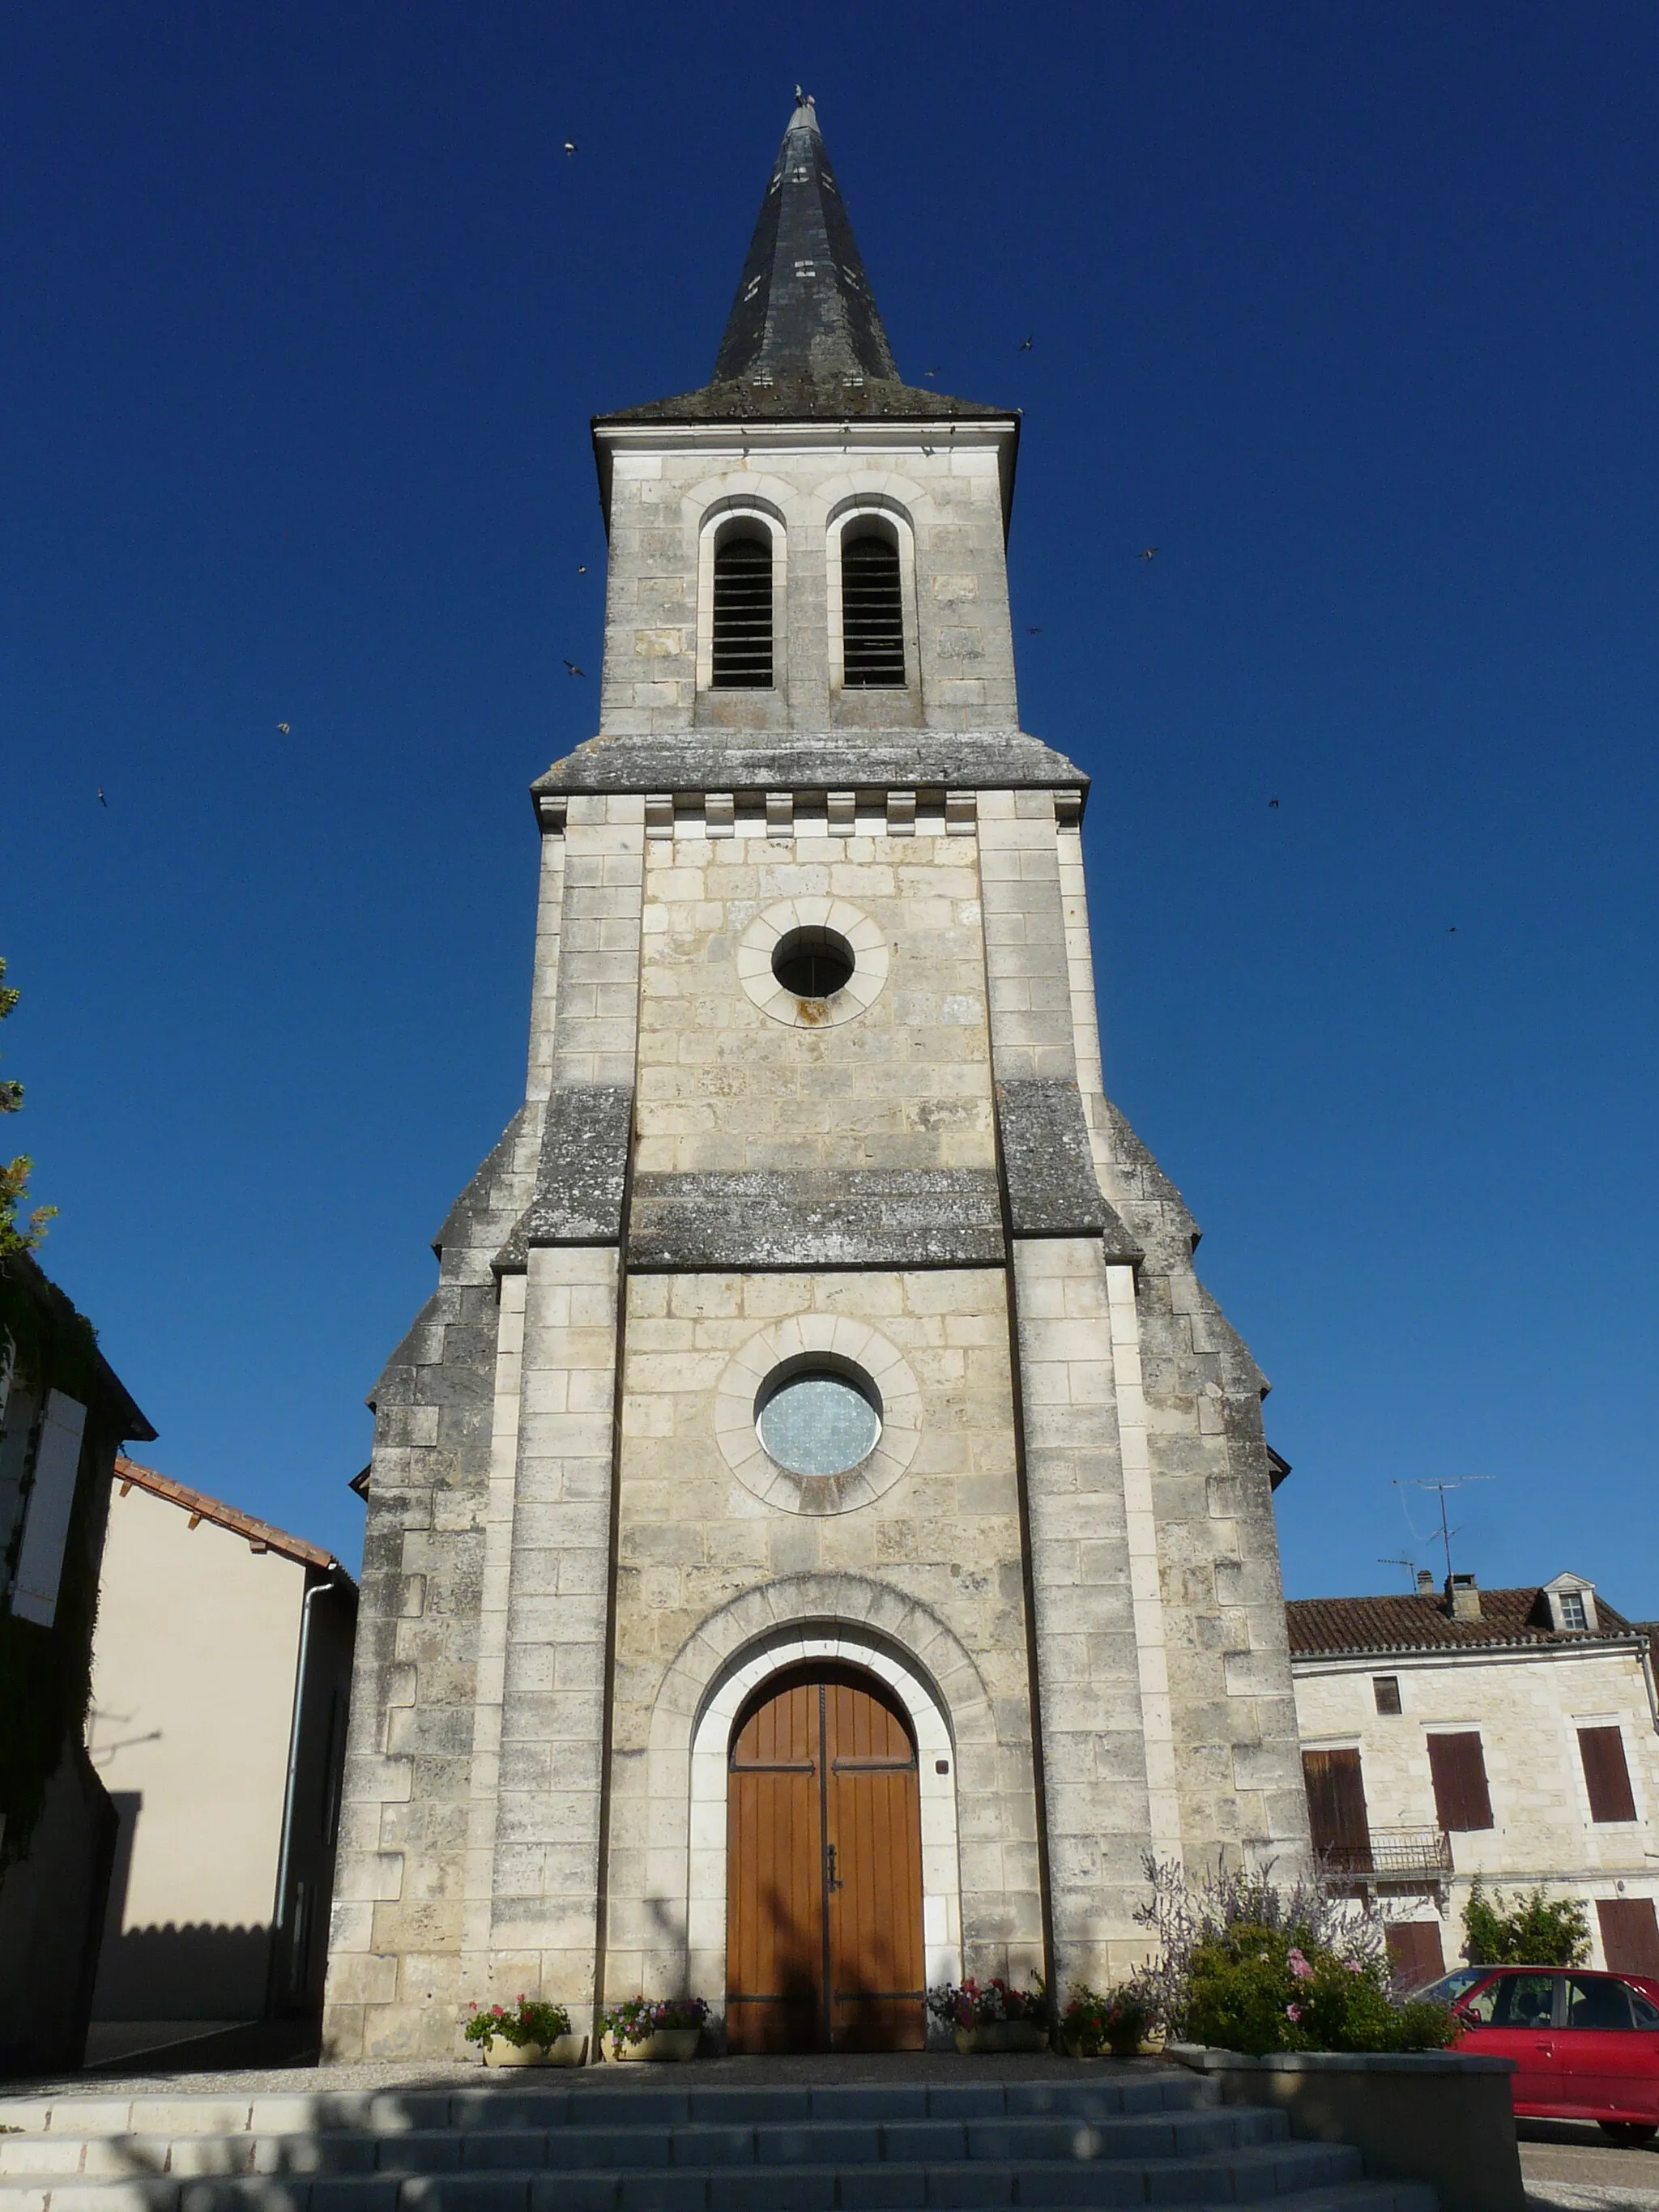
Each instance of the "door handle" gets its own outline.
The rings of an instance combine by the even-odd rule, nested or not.
[[[836,1846],[831,1844],[825,1846],[825,1885],[827,1890],[833,1893],[840,1890],[843,1886],[836,1873]]]

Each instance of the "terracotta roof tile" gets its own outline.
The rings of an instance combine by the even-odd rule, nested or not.
[[[1443,1595],[1437,1593],[1289,1601],[1285,1607],[1291,1655],[1525,1645],[1562,1645],[1596,1640],[1589,1632],[1556,1632],[1548,1626],[1548,1609],[1540,1586],[1480,1591],[1482,1618],[1472,1620],[1450,1619]],[[1635,1632],[1628,1621],[1598,1595],[1595,1602],[1601,1636],[1627,1636]]]
[[[253,1550],[270,1552],[304,1565],[343,1572],[333,1554],[120,1455],[114,1461],[114,1478],[124,1489],[135,1486],[195,1516],[247,1539]]]

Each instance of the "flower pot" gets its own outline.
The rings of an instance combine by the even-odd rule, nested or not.
[[[700,2028],[658,2029],[636,2044],[612,2039],[607,2055],[616,2063],[684,2063],[695,2059],[701,2037]]]
[[[1023,2021],[984,2021],[970,2028],[956,2027],[954,2033],[957,2048],[962,2055],[981,2055],[1040,2052],[1048,2047],[1048,2033],[1038,2023]]]
[[[1064,2046],[1067,2056],[1075,2061],[1098,2059],[1103,2054],[1098,2044],[1091,2039],[1067,2037],[1064,2040]]]
[[[650,2039],[651,2055],[653,2060],[677,2063],[688,2063],[696,2057],[702,2031],[697,2027],[657,2029]]]
[[[1109,2033],[1107,2038],[1107,2048],[1111,2057],[1119,2059],[1133,2058],[1139,2054],[1142,2039],[1141,2031],[1136,2030]]]
[[[586,2037],[571,2034],[560,2037],[549,2045],[529,2044],[515,2045],[496,2037],[483,2047],[483,2063],[488,2067],[580,2066],[586,2063]]]

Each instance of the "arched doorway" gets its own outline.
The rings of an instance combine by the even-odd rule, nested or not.
[[[769,1678],[741,1708],[731,1735],[727,1796],[727,2034],[732,2051],[921,2049],[925,2042],[921,1823],[916,1745],[902,1707],[885,1683],[854,1667],[807,1665]]]

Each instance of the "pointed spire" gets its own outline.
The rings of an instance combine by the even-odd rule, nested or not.
[[[832,380],[864,376],[895,381],[898,374],[828,158],[813,100],[797,87],[795,107],[769,184],[714,372],[715,382],[764,376]]]
[[[1006,417],[1012,410],[957,399],[936,389],[907,386],[900,378],[833,175],[812,98],[797,86],[795,106],[769,184],[710,382],[696,391],[596,417],[602,425],[742,419],[834,420],[874,416],[963,420]]]

